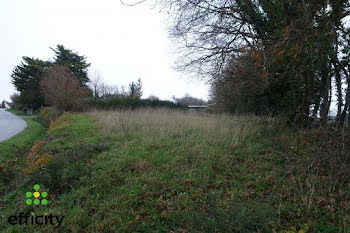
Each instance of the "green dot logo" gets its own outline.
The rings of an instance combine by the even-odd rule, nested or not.
[[[41,188],[40,187],[37,183],[36,185],[33,186],[35,187],[33,187],[35,191],[37,191]]]
[[[40,185],[36,184],[33,187],[34,191],[33,193],[31,192],[26,192],[26,204],[29,205],[33,205],[31,204],[38,205],[41,203],[42,205],[46,205],[48,204],[48,200],[45,198],[49,195],[47,194],[49,193],[45,192],[40,193]],[[34,198],[34,199],[31,198],[35,197]]]

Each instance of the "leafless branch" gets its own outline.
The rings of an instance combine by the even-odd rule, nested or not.
[[[142,3],[148,1],[146,0],[142,0],[132,4],[128,4],[123,2],[123,0],[120,0],[121,3],[126,6],[131,6],[129,7],[135,6]]]

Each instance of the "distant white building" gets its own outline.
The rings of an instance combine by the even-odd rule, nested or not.
[[[0,103],[0,107],[3,108],[7,109],[11,108],[10,104],[8,102],[4,101],[3,101],[1,102]]]
[[[208,108],[208,106],[194,105],[188,105],[188,108],[195,109],[203,109]]]
[[[214,104],[208,104],[206,105],[188,105],[188,108],[198,110],[202,110],[210,107],[214,107],[216,105]]]
[[[188,105],[188,108],[193,111],[204,111],[204,110],[209,108],[209,106],[197,105]]]

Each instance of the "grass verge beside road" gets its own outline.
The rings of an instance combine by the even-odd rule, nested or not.
[[[148,109],[131,111],[102,111],[85,114],[66,113],[50,124],[49,131],[44,140],[38,141],[27,156],[20,158],[0,174],[0,180],[7,180],[7,192],[1,192],[0,212],[2,217],[0,223],[5,232],[121,232],[306,232],[349,232],[349,181],[346,177],[333,179],[322,166],[313,167],[312,154],[314,143],[302,132],[295,132],[281,126],[273,120],[247,116],[215,115],[177,111]],[[50,225],[13,226],[8,224],[7,218],[16,213],[32,211],[37,207],[25,205],[25,194],[37,182],[49,195],[48,213],[63,215],[65,219],[58,229]]]
[[[45,133],[46,129],[40,124],[33,119],[31,118],[27,118],[29,119],[23,119],[25,120],[27,124],[27,128],[25,130],[11,138],[5,141],[0,143],[0,163],[1,163],[11,158],[21,156],[17,154],[26,153],[27,153],[32,146],[34,142],[42,137]]]
[[[39,113],[35,112],[32,114],[34,115],[26,114],[25,113],[15,109],[8,109],[5,111],[7,111],[14,114],[18,116],[35,116]]]

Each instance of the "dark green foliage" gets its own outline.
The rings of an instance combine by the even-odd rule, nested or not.
[[[15,86],[16,90],[20,92],[20,96],[16,100],[16,107],[20,108],[25,106],[36,109],[43,105],[44,105],[44,98],[40,91],[40,83],[42,78],[43,72],[44,74],[50,64],[49,62],[27,57],[23,57],[23,61],[19,65],[15,67],[11,75],[12,80],[12,84]]]
[[[86,58],[85,56],[81,56],[71,50],[66,48],[62,45],[58,45],[57,44],[56,49],[52,49],[55,53],[55,61],[54,63],[67,66],[71,69],[74,74],[79,81],[81,86],[85,86],[88,81],[89,83],[88,72],[88,68],[90,67],[90,63],[87,63]]]
[[[89,98],[85,98],[82,102],[86,107],[90,107],[92,108],[108,110],[111,109],[135,109],[143,107],[153,107],[158,108],[162,107],[171,108],[176,109],[174,108],[186,109],[186,106],[181,104],[177,104],[169,101],[155,100],[146,99],[128,98],[119,98],[101,99]]]
[[[20,109],[27,107],[37,109],[46,104],[40,86],[41,81],[44,75],[52,65],[52,63],[68,66],[79,80],[80,86],[85,87],[89,80],[87,72],[90,65],[86,60],[86,57],[78,55],[78,54],[66,48],[62,45],[57,45],[56,49],[52,49],[55,53],[54,62],[40,60],[35,58],[23,57],[23,61],[15,67],[11,75],[12,79],[12,83],[20,94],[19,96],[15,98],[15,108]]]

